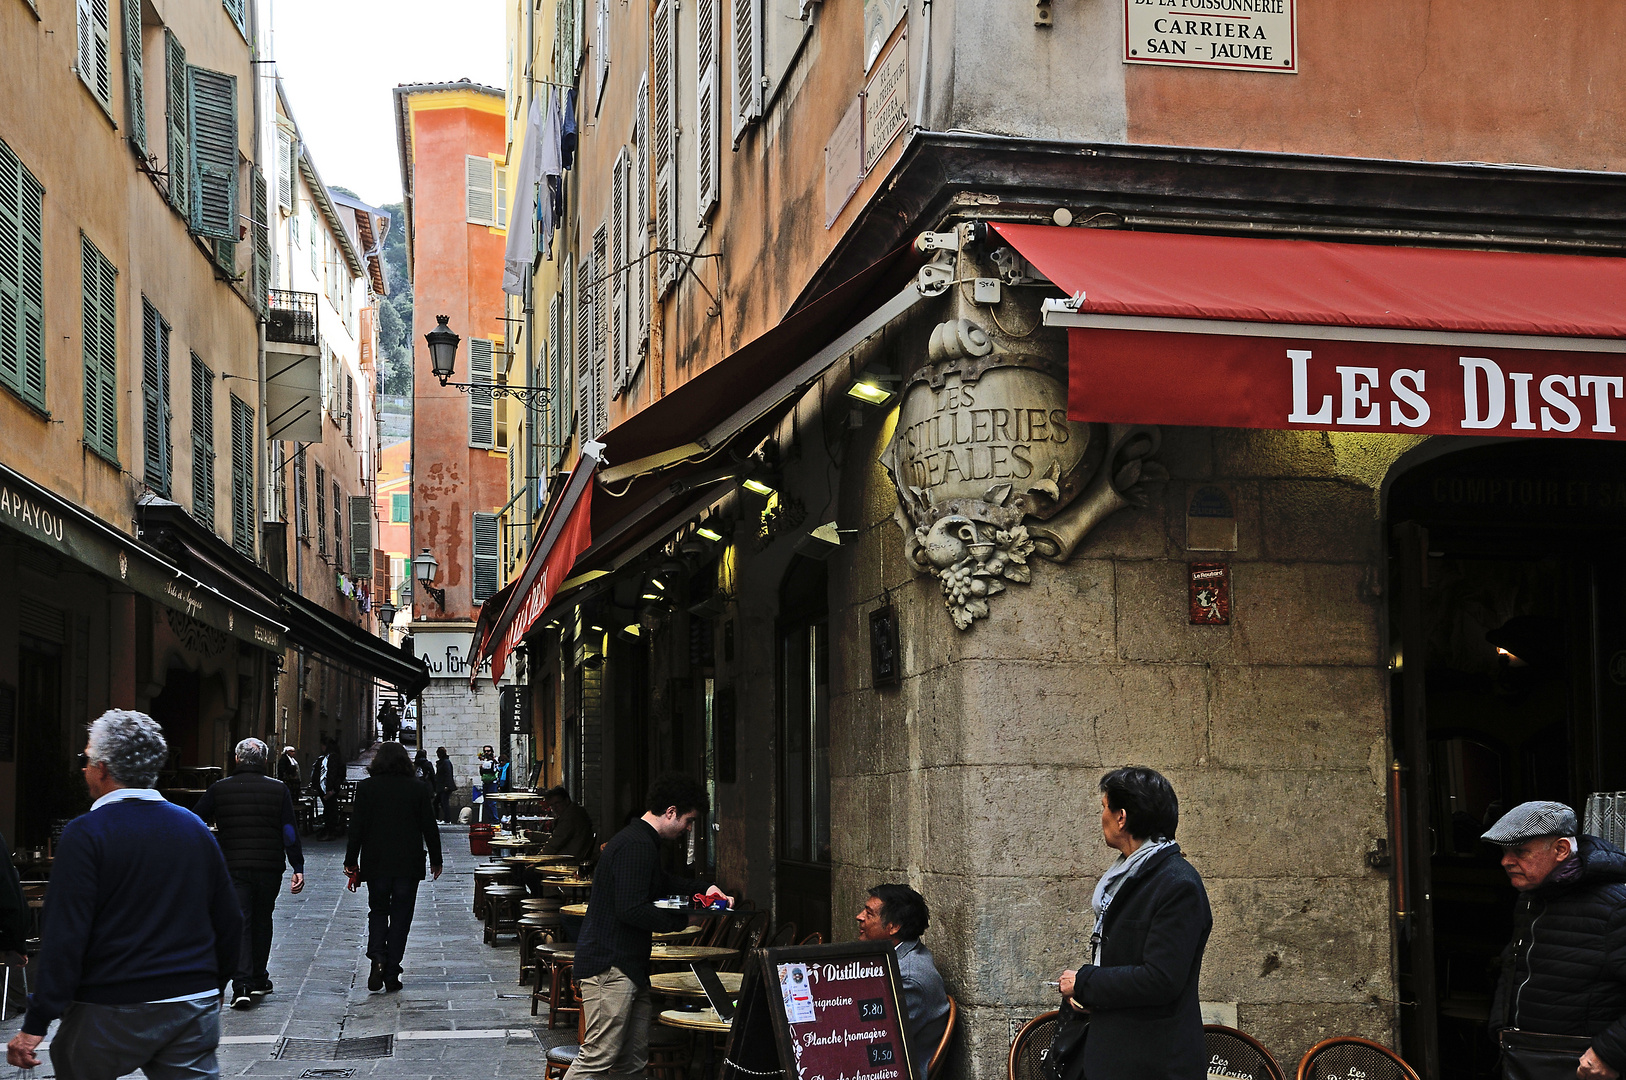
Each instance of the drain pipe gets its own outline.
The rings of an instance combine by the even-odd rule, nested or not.
[[[927,106],[928,81],[931,55],[932,4],[933,0],[922,0],[921,72],[916,95],[916,106],[914,116],[914,125],[917,129],[927,127],[925,114]]]

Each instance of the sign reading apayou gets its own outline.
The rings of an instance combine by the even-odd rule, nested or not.
[[[1296,73],[1296,0],[1125,0],[1124,63],[1206,67]]]

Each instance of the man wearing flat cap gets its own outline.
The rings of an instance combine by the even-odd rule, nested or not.
[[[1503,848],[1501,863],[1518,894],[1513,938],[1502,955],[1502,971],[1491,1012],[1493,1034],[1516,1028],[1519,1032],[1572,1037],[1579,1080],[1612,1080],[1626,1070],[1626,853],[1594,836],[1580,836],[1575,813],[1561,802],[1525,802],[1506,813],[1482,838]],[[1504,1075],[1517,1075],[1508,1059],[1517,1054],[1510,1031],[1504,1038]]]

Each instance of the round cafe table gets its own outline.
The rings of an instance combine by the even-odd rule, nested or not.
[[[698,926],[689,926],[676,931],[668,932],[652,932],[652,938],[656,943],[663,942],[674,944],[681,943],[682,939],[688,938],[699,934],[702,928]]]
[[[692,971],[650,975],[651,988],[657,992],[681,997],[706,998],[705,991]],[[732,995],[736,995],[740,992],[743,974],[734,972],[718,972],[718,977],[725,991]],[[691,1012],[683,1015],[697,1015]]]
[[[659,1022],[671,1027],[716,1035],[727,1035],[731,1029],[731,1024],[722,1020],[714,1009],[708,1007],[697,1011],[675,1010],[665,1010],[658,1014]]]
[[[559,909],[562,915],[567,915],[579,917],[583,917],[587,914],[588,903],[579,903],[565,904]]]
[[[700,961],[713,961],[736,956],[739,950],[712,946],[704,946],[657,944],[651,947],[651,960],[690,963]]]

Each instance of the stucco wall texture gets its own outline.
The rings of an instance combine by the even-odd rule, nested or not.
[[[1332,440],[1317,434],[1166,428],[1160,459],[1172,473],[1144,510],[1124,509],[1088,538],[1068,564],[1036,563],[1032,582],[993,599],[991,617],[963,633],[952,628],[936,580],[911,574],[903,562],[890,480],[873,462],[890,433],[873,424],[849,458],[843,512],[864,523],[850,555],[831,561],[833,684],[832,719],[833,894],[837,936],[852,936],[847,917],[877,880],[908,880],[934,908],[927,940],[965,1012],[967,1076],[999,1077],[1014,1026],[1055,1004],[1042,982],[1088,959],[1090,890],[1113,853],[1101,843],[1097,780],[1109,768],[1136,762],[1165,772],[1181,797],[1180,844],[1206,882],[1216,921],[1202,972],[1201,996],[1289,1063],[1324,1036],[1349,1033],[1392,1041],[1394,1002],[1386,872],[1368,868],[1364,855],[1387,830],[1384,807],[1388,685],[1377,483],[1407,443],[1397,439]],[[1184,506],[1190,485],[1222,482],[1236,498],[1240,549],[1228,555],[1184,550]],[[1185,564],[1214,559],[1232,564],[1233,614],[1230,626],[1189,626]],[[871,684],[866,616],[885,594],[898,607],[903,684],[877,691]]]

